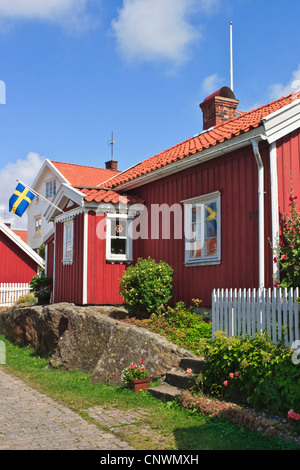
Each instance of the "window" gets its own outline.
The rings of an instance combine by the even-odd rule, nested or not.
[[[64,242],[63,261],[66,262],[72,262],[73,260],[73,220],[64,223]]]
[[[35,219],[35,235],[40,235],[41,233],[41,226],[42,220],[41,216],[36,216]]]
[[[220,192],[214,193],[185,201],[183,201],[185,206],[185,234],[186,238],[185,251],[185,259],[186,265],[213,264],[219,263],[221,259],[220,246]]]
[[[129,223],[131,219],[128,215],[122,214],[107,214],[106,235],[106,259],[110,261],[132,261],[132,239],[129,235]]]
[[[56,194],[56,180],[51,180],[53,181],[46,182],[46,198],[51,198],[55,196]]]

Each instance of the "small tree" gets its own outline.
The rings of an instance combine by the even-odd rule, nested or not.
[[[124,273],[120,283],[119,293],[124,299],[130,311],[137,314],[148,315],[155,312],[160,305],[166,305],[172,296],[173,277],[173,269],[164,261],[157,262],[149,257],[147,259],[139,258],[135,265],[129,267]]]
[[[275,282],[274,286],[277,287],[287,288],[292,287],[300,287],[300,213],[297,209],[296,201],[298,196],[294,196],[293,184],[291,180],[289,201],[290,211],[285,217],[283,224],[282,237],[274,261],[279,263],[281,274],[281,281]]]

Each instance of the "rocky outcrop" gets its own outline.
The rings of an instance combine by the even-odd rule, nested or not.
[[[145,365],[151,376],[156,377],[163,375],[170,369],[179,365],[181,357],[194,357],[191,353],[171,343],[161,336],[144,329],[119,321],[100,311],[99,307],[79,307],[72,304],[61,303],[47,306],[21,307],[14,307],[0,313],[0,333],[5,335],[11,341],[22,346],[30,346],[41,354],[50,358],[50,364],[59,365],[70,370],[76,369],[91,373],[91,381],[96,382],[107,382],[114,385],[120,384],[121,371],[132,363],[138,363],[141,359],[145,360]]]

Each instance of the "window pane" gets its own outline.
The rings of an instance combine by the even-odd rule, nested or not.
[[[127,221],[123,219],[119,219],[117,218],[111,220],[111,237],[113,238],[117,237],[118,238],[126,238],[127,236]]]
[[[201,217],[202,209],[200,204],[196,204],[192,206],[192,215],[191,232],[190,236],[191,240],[191,246],[190,257],[192,258],[196,258],[201,257],[201,250],[202,246],[201,237]]]
[[[126,239],[114,238],[116,239],[111,239],[111,254],[126,254]]]
[[[66,242],[66,256],[67,258],[71,258],[72,256],[72,245],[71,241],[67,241],[69,242]]]
[[[205,239],[205,256],[215,256],[217,253],[217,206],[216,202],[205,205],[205,235],[204,233]]]

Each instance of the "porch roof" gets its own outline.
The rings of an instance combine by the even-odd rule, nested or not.
[[[144,202],[142,199],[135,195],[130,195],[122,194],[113,190],[96,187],[76,186],[75,188],[77,189],[85,195],[85,200],[88,202],[95,202],[99,203],[102,202],[116,204],[120,203],[125,204],[143,204]]]

